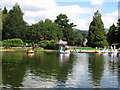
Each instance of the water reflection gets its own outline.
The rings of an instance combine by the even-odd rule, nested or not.
[[[27,53],[28,56],[33,57],[35,54],[36,53]]]
[[[5,52],[4,51],[2,60],[3,60],[2,64],[3,68],[2,73],[3,71],[3,85],[6,87],[17,87],[44,88],[66,88],[64,87],[71,88],[94,88],[92,87],[115,88],[120,87],[120,57],[117,56],[119,55],[105,54],[83,53],[78,53],[66,55],[63,54],[51,53],[38,52],[33,55],[27,55],[26,53],[20,52],[19,53],[15,52]]]
[[[118,76],[117,74],[118,78],[118,86],[120,89],[120,56],[118,59],[118,66],[117,64],[118,68]]]
[[[95,54],[93,58],[93,54],[91,54],[89,58],[89,72],[91,72],[91,76],[93,83],[94,86],[101,86],[100,82],[103,74],[104,66],[104,60],[102,55],[99,55],[99,56]]]
[[[23,58],[25,58],[23,54],[13,53],[3,53],[3,56],[2,61],[3,59],[2,63],[3,61],[2,66],[3,70],[2,68],[2,74],[3,84],[8,87],[17,87],[21,86],[22,87],[21,81],[22,83],[23,79],[23,78],[25,74],[26,68],[26,63],[27,63],[25,59]],[[10,56],[12,57],[9,57]]]
[[[59,54],[59,59],[61,64],[67,62],[69,60],[70,54]]]

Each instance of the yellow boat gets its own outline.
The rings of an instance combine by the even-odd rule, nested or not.
[[[101,50],[94,50],[95,53],[101,53]]]
[[[34,53],[34,51],[32,50],[28,50],[27,53]]]

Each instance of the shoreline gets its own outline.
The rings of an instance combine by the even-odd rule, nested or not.
[[[28,50],[17,50],[7,49],[3,49],[5,50],[0,50],[0,52],[5,52],[3,51],[10,52],[8,51],[14,52],[12,51],[17,52],[26,52]],[[35,50],[35,52],[58,52],[58,50]]]

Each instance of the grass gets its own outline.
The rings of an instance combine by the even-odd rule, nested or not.
[[[3,49],[5,48],[0,48],[0,50],[8,50],[21,51],[25,51],[29,49],[31,49],[31,47],[19,47],[21,48],[17,47],[13,47],[15,48]],[[50,49],[46,49],[39,47],[41,48],[36,48],[33,50],[38,51],[49,51],[47,52],[58,51],[56,50]],[[89,47],[76,47],[76,50],[95,50],[95,48]],[[69,47],[69,50],[74,50],[74,47]]]
[[[88,47],[76,47],[77,50],[94,50],[96,48]],[[70,50],[74,50],[74,47],[69,47]]]

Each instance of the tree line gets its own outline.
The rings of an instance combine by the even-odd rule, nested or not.
[[[50,19],[45,19],[44,21],[42,20],[37,23],[30,25],[29,25],[24,21],[23,17],[23,13],[19,5],[17,4],[15,4],[12,9],[8,12],[8,11],[5,6],[4,10],[2,11],[3,15],[3,22],[2,39],[4,40],[8,39],[19,38],[26,42],[31,42],[33,44],[43,40],[40,39],[43,38],[45,40],[53,40],[57,41],[61,39],[67,41],[68,41],[69,46],[70,45],[77,45],[82,43],[83,36],[80,34],[73,32],[73,27],[77,26],[72,23],[69,23],[69,21],[68,17],[64,14],[60,14],[57,16],[55,21],[51,21]]]
[[[70,23],[68,18],[66,14],[59,14],[54,21],[53,21],[49,19],[42,20],[37,23],[30,25],[24,21],[23,16],[24,15],[19,5],[18,6],[17,2],[9,12],[5,6],[2,12],[2,20],[3,24],[2,33],[2,39],[5,40],[9,39],[18,38],[22,39],[24,42],[28,42],[32,43],[33,46],[35,42],[36,43],[37,43],[41,41],[48,40],[48,41],[52,40],[57,41],[61,39],[67,41],[69,45],[82,45],[83,40],[84,36],[83,38],[82,34],[79,34],[73,31],[73,27],[77,26],[73,23]],[[87,46],[89,46],[94,47],[99,46],[103,47],[107,45],[112,45],[112,44],[116,43],[120,44],[120,21],[119,19],[116,27],[114,24],[109,28],[108,34],[105,30],[104,25],[104,24],[101,18],[101,15],[98,10],[94,13],[94,14],[92,22],[90,24],[88,34],[86,37],[88,39]]]
[[[108,30],[108,32],[105,30],[103,21],[102,21],[100,12],[97,10],[94,14],[92,22],[90,23],[89,30],[87,38],[88,38],[88,44],[87,42],[88,46],[94,47],[99,46],[97,47],[101,47],[109,45],[109,46],[112,45],[116,45],[120,46],[120,19],[118,19],[118,22],[116,27],[114,24],[111,26],[110,27]]]

